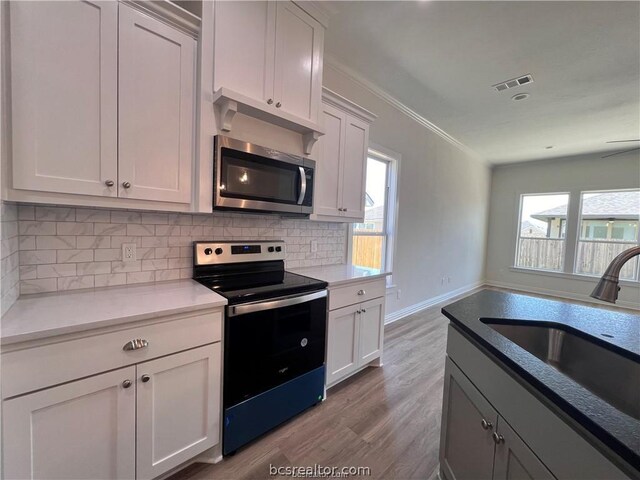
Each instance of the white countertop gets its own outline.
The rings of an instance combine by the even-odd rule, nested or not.
[[[159,315],[168,315],[224,306],[228,301],[195,281],[188,279],[153,284],[129,285],[90,290],[63,292],[26,296],[18,299],[0,321],[0,344],[4,345],[25,341],[78,332],[152,318]]]
[[[331,265],[312,267],[305,267],[290,270],[291,272],[310,277],[327,282],[330,287],[345,284],[352,283],[357,281],[368,280],[385,277],[392,274],[389,272],[385,272],[378,270],[359,267],[348,264],[343,264],[339,265]]]

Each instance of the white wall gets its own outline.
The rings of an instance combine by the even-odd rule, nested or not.
[[[582,276],[553,276],[536,273],[526,273],[512,269],[515,256],[516,236],[518,221],[520,195],[526,193],[569,192],[577,199],[580,191],[633,188],[640,187],[640,156],[637,151],[629,154],[600,159],[601,154],[524,163],[495,167],[492,173],[492,181],[486,276],[488,282],[492,284],[588,301],[595,301],[588,296],[595,286],[597,279]],[[618,305],[640,307],[640,286],[626,283],[620,292]]]
[[[387,296],[387,314],[409,312],[412,305],[423,304],[452,292],[473,287],[483,280],[486,230],[488,211],[490,169],[484,164],[409,117],[341,71],[325,62],[323,85],[378,115],[370,130],[370,141],[402,154],[399,183],[398,235],[393,270],[393,281],[401,292],[400,299],[394,294]],[[444,276],[450,278],[450,282],[443,285],[440,279]]]

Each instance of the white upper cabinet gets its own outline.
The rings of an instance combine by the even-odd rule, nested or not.
[[[104,196],[117,196],[117,116],[118,4],[114,2],[77,2],[14,2],[10,3],[11,93],[13,188],[20,189]],[[106,187],[109,182],[114,182],[114,187]]]
[[[120,5],[119,42],[119,196],[135,199],[190,203],[191,195],[191,174],[193,151],[194,89],[196,43],[193,38],[147,15],[125,5]]]
[[[257,1],[224,1],[215,3],[215,21],[214,92],[223,87],[229,87],[254,99],[265,101],[273,97],[273,66],[275,51],[275,26],[276,6],[275,2]]]
[[[11,90],[12,182],[9,200],[133,208],[188,209],[192,198],[192,171],[194,158],[195,84],[198,20],[170,2],[94,2],[74,0],[61,2],[13,2],[9,5]]]
[[[318,152],[317,173],[315,182],[314,209],[312,219],[333,221],[360,222],[364,220],[364,212],[366,165],[369,142],[369,126],[376,117],[371,113],[346,99],[324,88],[322,107],[322,123],[325,133],[318,141]]]
[[[297,116],[314,121],[318,121],[318,112],[320,107],[322,74],[322,55],[324,40],[324,28],[315,20],[293,3],[287,2],[277,2],[274,89],[275,106]]]
[[[215,3],[214,80],[214,100],[219,112],[219,128],[223,131],[231,131],[234,113],[239,112],[306,135],[304,147],[306,153],[310,153],[311,146],[321,133],[318,126],[321,97],[324,33],[324,26],[296,4],[288,1],[259,1],[253,2],[237,1],[225,2]]]

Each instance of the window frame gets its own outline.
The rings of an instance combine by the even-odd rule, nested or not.
[[[363,236],[384,236],[382,257],[383,267],[383,271],[393,272],[393,263],[396,252],[397,223],[399,205],[398,196],[398,185],[400,170],[401,154],[382,146],[370,142],[367,152],[367,160],[370,158],[387,163],[387,172],[385,202],[384,224],[382,233],[376,233],[354,232],[354,223],[349,223],[348,230],[348,241],[346,259],[347,264],[352,264],[353,244],[353,239],[354,235]],[[387,289],[395,287],[393,283],[393,275],[387,275],[386,279]],[[365,176],[365,194],[366,192],[366,174]]]
[[[584,273],[577,272],[578,264],[578,259],[579,243],[582,241],[596,241],[599,239],[581,239],[581,229],[583,217],[582,211],[583,209],[584,195],[587,194],[613,193],[620,192],[640,192],[640,188],[624,188],[622,189],[607,189],[581,190],[577,193],[579,196],[579,206],[577,215],[576,236],[574,246],[573,265],[570,274],[585,278],[599,279],[601,275],[592,275]],[[633,245],[640,246],[640,218],[638,222],[639,227],[636,233],[636,239],[635,243],[621,241],[619,242],[612,239],[604,239],[606,243],[629,243],[630,247]],[[623,282],[627,282],[631,284],[640,284],[640,260],[638,260],[636,266],[635,279],[619,279]]]
[[[515,245],[513,259],[513,268],[518,269],[536,272],[558,273],[562,273],[566,271],[567,247],[568,243],[567,238],[567,234],[569,226],[568,218],[572,200],[571,197],[571,192],[566,191],[562,192],[557,192],[530,193],[521,193],[519,196],[519,207],[517,213],[517,225],[515,241]],[[522,217],[522,213],[524,202],[524,197],[529,196],[554,196],[556,195],[567,195],[567,217],[565,221],[566,224],[564,237],[560,236],[555,240],[561,240],[564,244],[563,254],[561,260],[561,265],[559,270],[545,269],[525,267],[517,265],[520,247]],[[560,222],[559,235],[562,230],[562,222]]]
[[[617,192],[631,192],[640,191],[639,187],[601,189],[584,187],[567,191],[515,192],[519,201],[519,206],[516,212],[515,222],[516,232],[512,249],[512,265],[509,270],[525,273],[576,279],[597,281],[600,277],[598,276],[580,273],[576,272],[578,260],[578,247],[581,240],[582,204],[584,194],[591,194]],[[568,194],[566,229],[565,237],[560,239],[564,240],[563,270],[549,270],[517,266],[521,228],[523,197],[528,196],[559,195]],[[636,280],[620,279],[620,285],[640,285],[640,260],[637,265]],[[637,243],[640,246],[640,226],[639,228]]]

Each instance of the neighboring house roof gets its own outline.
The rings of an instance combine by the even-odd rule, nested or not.
[[[640,191],[632,191],[630,192],[610,192],[600,194],[584,199],[582,207],[582,214],[583,218],[605,218],[636,219],[640,218]],[[546,221],[550,218],[566,218],[567,204],[565,204],[531,215],[531,217],[541,220]]]
[[[546,233],[545,230],[533,224],[527,220],[526,220],[521,223],[521,231],[520,235],[530,237],[546,237]]]

